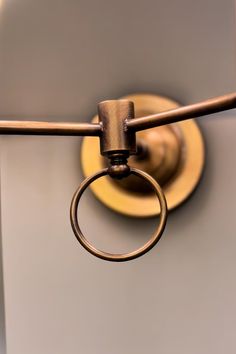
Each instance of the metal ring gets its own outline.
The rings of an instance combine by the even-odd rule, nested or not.
[[[78,223],[77,215],[78,205],[81,197],[83,193],[90,184],[94,181],[103,176],[108,175],[108,169],[106,168],[85,179],[81,184],[75,193],[72,199],[70,211],[70,217],[72,228],[77,239],[84,248],[89,252],[95,256],[104,260],[118,262],[126,261],[134,259],[144,254],[154,247],[161,237],[165,227],[168,213],[166,200],[163,191],[159,185],[151,176],[144,172],[140,170],[134,168],[130,168],[130,174],[132,174],[142,178],[150,183],[157,196],[159,200],[161,212],[160,213],[160,220],[159,224],[157,228],[149,240],[142,246],[136,250],[128,253],[118,254],[114,254],[103,251],[96,248],[86,239],[81,230]]]

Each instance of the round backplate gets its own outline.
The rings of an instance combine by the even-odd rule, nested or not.
[[[143,131],[137,133],[137,141],[142,147],[148,151],[148,155],[132,156],[129,160],[129,164],[134,167],[139,168],[152,175],[161,185],[165,194],[169,211],[179,205],[193,192],[199,181],[203,170],[205,154],[204,153],[204,145],[201,132],[195,121],[192,119],[186,121],[168,125]],[[109,177],[104,177],[92,185],[91,189],[97,198],[107,206],[116,211],[123,214],[135,217],[148,217],[160,214],[160,209],[156,202],[155,195],[148,190],[146,190],[144,185],[139,185],[139,181],[133,180],[129,177],[117,182]],[[165,97],[149,94],[134,94],[122,97],[134,102],[135,110],[135,116],[139,117],[164,111],[176,108],[180,106],[177,102]],[[85,177],[89,176],[102,169],[106,166],[107,160],[100,155],[100,151],[99,140],[93,137],[84,137],[81,148],[81,160],[83,172]],[[99,117],[95,116],[92,121],[97,122]]]

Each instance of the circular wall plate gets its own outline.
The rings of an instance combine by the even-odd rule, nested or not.
[[[203,138],[200,130],[195,121],[189,120],[143,131],[137,133],[137,142],[150,153],[145,156],[132,156],[129,160],[129,164],[134,167],[139,168],[150,174],[161,184],[165,194],[169,211],[175,208],[183,202],[193,191],[196,187],[200,179],[203,169],[205,156]],[[124,179],[118,182],[109,177],[104,177],[92,185],[91,189],[97,198],[107,206],[117,212],[134,217],[150,217],[160,214],[160,209],[156,202],[155,195],[130,177]],[[135,110],[135,116],[139,117],[176,108],[180,106],[177,102],[165,97],[148,94],[135,94],[122,97],[134,102]],[[83,172],[86,177],[91,175],[105,167],[107,162],[105,158],[100,155],[100,151],[99,140],[93,137],[84,137],[81,149],[81,161]],[[97,122],[99,117],[95,116],[92,121]]]

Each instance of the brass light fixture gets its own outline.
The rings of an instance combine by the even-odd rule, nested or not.
[[[26,121],[0,121],[0,134],[29,135],[86,136],[82,146],[82,164],[85,175],[93,174],[85,179],[76,191],[72,200],[70,212],[71,223],[75,236],[84,248],[94,255],[105,260],[121,262],[137,258],[151,249],[160,239],[164,230],[167,218],[167,210],[175,207],[185,200],[196,186],[200,178],[204,162],[204,146],[200,130],[192,119],[230,109],[236,108],[236,92],[195,104],[181,107],[175,102],[163,97],[151,95],[131,95],[119,100],[111,100],[98,103],[98,117],[95,117],[92,123],[57,123]],[[77,212],[80,199],[86,188],[94,181],[105,175],[110,176],[103,183],[99,182],[98,187],[91,187],[96,196],[108,206],[119,212],[132,216],[143,217],[160,214],[159,226],[146,244],[133,252],[122,254],[113,254],[96,249],[84,236],[79,226]],[[98,152],[90,137],[100,137],[100,154],[109,161],[108,167]],[[132,178],[133,176],[140,177],[148,182],[149,186],[141,184]],[[117,179],[121,180],[121,187],[114,183]],[[160,206],[156,206],[156,197],[158,198]],[[138,117],[133,113],[135,105]],[[104,189],[109,191],[104,197]],[[154,195],[150,193],[150,189],[154,191]],[[131,161],[129,166],[127,160]],[[107,196],[111,197],[110,202]]]
[[[174,209],[189,197],[197,185],[200,179],[204,165],[205,155],[204,143],[200,129],[194,119],[188,119],[188,120],[140,131],[136,133],[137,148],[137,153],[129,157],[129,165],[133,167],[144,171],[153,177],[161,186],[164,192],[169,210]],[[110,178],[101,178],[97,182],[92,184],[91,188],[96,197],[107,206],[115,211],[129,216],[141,218],[155,216],[160,214],[160,207],[156,200],[156,196],[151,191],[147,184],[141,179],[131,175],[129,178],[124,178],[118,182]],[[141,117],[145,115],[166,111],[180,107],[178,103],[168,98],[151,94],[133,94],[122,98],[133,102],[135,107],[135,117]],[[90,137],[84,137],[81,148],[81,162],[84,175],[87,177],[106,167],[107,162],[105,157],[100,154],[97,140]],[[92,121],[94,123],[100,122],[98,116],[95,116]]]

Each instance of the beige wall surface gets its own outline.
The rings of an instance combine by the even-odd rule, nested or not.
[[[83,178],[80,165],[80,138],[22,137],[1,137],[1,208],[6,341],[8,354],[95,354],[137,354],[150,353],[173,354],[235,354],[236,346],[236,283],[235,278],[236,256],[236,170],[235,157],[236,111],[199,119],[206,143],[206,167],[200,186],[189,201],[170,215],[165,235],[156,248],[140,259],[122,264],[113,264],[96,259],[84,251],[75,240],[69,222],[69,207],[72,194]],[[201,0],[197,1],[177,0],[115,1],[3,0],[0,9],[0,116],[15,118],[88,121],[95,112],[97,102],[134,92],[149,92],[167,95],[185,104],[235,90],[235,14],[233,1]],[[110,250],[133,248],[145,241],[155,226],[157,220],[134,220],[115,214],[100,203],[88,192],[81,208],[82,229],[100,246]]]

